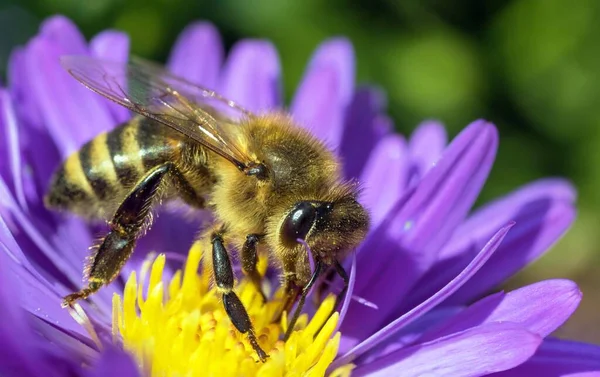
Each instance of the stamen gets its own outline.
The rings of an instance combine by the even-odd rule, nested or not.
[[[145,257],[140,270],[140,283],[138,287],[138,305],[140,305],[140,311],[144,303],[143,292],[143,284],[146,280],[146,278],[154,260],[156,257],[156,253],[151,252]]]
[[[276,291],[266,303],[256,288],[248,279],[241,279],[235,290],[249,313],[259,345],[270,355],[265,363],[259,362],[258,357],[246,338],[235,329],[225,311],[219,293],[210,285],[210,275],[203,272],[201,246],[197,242],[191,249],[182,271],[178,270],[168,282],[162,280],[166,257],[162,254],[155,259],[149,268],[150,274],[147,287],[143,288],[135,273],[131,274],[126,284],[122,298],[118,295],[113,296],[113,341],[122,342],[125,349],[135,356],[142,372],[149,376],[202,376],[206,375],[231,376],[261,376],[270,377],[288,375],[323,376],[336,355],[340,340],[339,332],[334,334],[339,318],[337,313],[328,318],[335,304],[334,296],[327,297],[309,322],[307,314],[301,315],[289,340],[285,343],[280,340],[287,324],[287,314],[283,314],[281,324],[275,322],[284,304],[283,290]],[[258,271],[264,275],[267,267],[267,258],[259,258]],[[351,368],[340,371],[338,376],[348,376]],[[315,333],[322,327],[320,332],[315,338]]]
[[[115,344],[119,342],[120,338],[119,329],[122,328],[122,322],[121,313],[120,309],[122,308],[121,299],[119,295],[115,293],[112,298],[112,326],[111,330],[112,340]]]

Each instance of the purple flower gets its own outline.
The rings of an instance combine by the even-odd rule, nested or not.
[[[561,178],[536,181],[471,213],[471,208],[493,164],[498,142],[496,127],[483,120],[473,122],[447,145],[444,127],[436,122],[425,122],[407,139],[394,133],[384,111],[385,101],[378,89],[354,87],[354,59],[351,44],[342,38],[324,42],[316,51],[289,108],[295,118],[339,153],[347,176],[358,178],[365,188],[361,201],[372,213],[372,228],[365,242],[347,262],[351,275],[350,290],[330,333],[338,326],[341,335],[323,341],[321,358],[309,372],[318,375],[335,359],[328,370],[345,376],[355,364],[352,375],[415,376],[543,375],[548,376],[589,375],[600,373],[600,347],[547,337],[574,312],[582,296],[575,284],[567,280],[547,280],[507,293],[485,294],[547,250],[564,233],[574,219],[575,188]],[[3,315],[0,325],[0,374],[11,376],[63,376],[134,376],[149,370],[131,339],[144,341],[143,332],[118,336],[119,324],[132,323],[120,317],[135,313],[135,301],[127,301],[138,292],[131,273],[149,267],[144,261],[149,250],[167,254],[165,267],[151,267],[177,282],[178,255],[189,248],[199,220],[183,220],[177,212],[163,211],[118,280],[82,304],[104,348],[60,306],[61,297],[80,287],[82,265],[97,228],[75,218],[46,211],[41,200],[53,170],[85,141],[129,118],[128,112],[91,92],[69,77],[58,64],[59,55],[84,54],[124,61],[128,55],[128,38],[117,31],[102,32],[87,44],[72,22],[62,17],[52,17],[43,24],[38,35],[11,55],[8,88],[0,89],[0,216],[0,299]],[[174,47],[168,65],[174,73],[211,88],[257,112],[283,107],[280,91],[281,72],[276,50],[267,41],[247,40],[235,45],[225,61],[218,32],[210,24],[196,23],[185,29]],[[146,303],[139,303],[141,312],[148,312],[154,296],[162,304],[162,290],[155,289],[160,280],[150,278]],[[292,351],[278,342],[267,367]],[[113,293],[123,296],[125,310],[132,303],[130,314],[115,312]],[[120,338],[137,362],[120,350]],[[224,362],[231,353],[210,359],[212,363]],[[270,368],[264,375],[276,375],[277,369]]]

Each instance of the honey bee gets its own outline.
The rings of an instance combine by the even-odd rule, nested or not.
[[[86,286],[64,298],[63,306],[72,306],[77,300],[85,299],[115,278],[134,250],[136,242],[151,219],[151,208],[160,201],[178,198],[193,208],[211,210],[216,221],[200,236],[212,250],[209,260],[216,287],[221,294],[225,310],[238,331],[245,334],[262,362],[269,356],[258,344],[248,313],[234,290],[234,277],[229,250],[238,250],[243,273],[260,289],[261,277],[256,268],[258,257],[264,249],[272,264],[280,270],[285,296],[284,310],[289,311],[298,303],[283,340],[290,336],[309,291],[323,273],[334,271],[345,281],[345,287],[337,297],[338,305],[347,290],[348,277],[340,261],[365,238],[369,224],[369,214],[358,201],[357,182],[343,180],[340,162],[330,150],[283,111],[257,115],[212,91],[175,76],[159,66],[137,59],[125,64],[81,56],[62,57],[61,63],[68,72],[91,90],[139,114],[130,121],[96,137],[68,158],[53,176],[45,201],[49,208],[70,211],[83,216],[108,220],[109,229],[85,268]],[[314,269],[310,267],[309,252],[314,261]]]

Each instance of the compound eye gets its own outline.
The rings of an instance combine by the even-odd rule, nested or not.
[[[311,228],[316,219],[316,208],[308,202],[299,202],[287,216],[282,225],[281,234],[283,241],[289,244],[297,243],[297,239],[304,239]]]

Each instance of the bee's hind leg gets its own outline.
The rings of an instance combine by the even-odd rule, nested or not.
[[[173,163],[167,162],[151,169],[146,174],[131,190],[127,196],[120,204],[109,224],[110,229],[94,255],[90,258],[90,262],[86,269],[88,285],[77,292],[67,295],[63,300],[62,307],[72,306],[78,300],[87,298],[103,286],[108,284],[114,280],[133,251],[139,234],[149,219],[150,211],[154,200],[164,179],[168,174],[180,195],[193,195],[193,191],[189,186]],[[201,197],[196,200],[201,204]]]
[[[229,256],[225,247],[222,234],[218,233],[214,233],[211,237],[212,249],[212,261],[214,277],[217,287],[222,293],[224,307],[231,321],[238,331],[248,336],[248,340],[262,362],[265,362],[268,356],[258,343],[252,324],[247,311],[238,296],[233,290],[234,286],[234,275]]]

